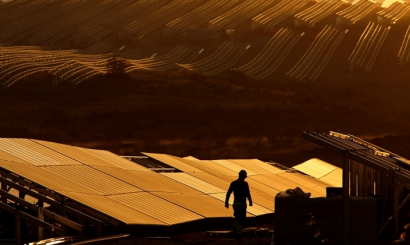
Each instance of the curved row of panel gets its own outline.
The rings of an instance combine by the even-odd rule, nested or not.
[[[333,12],[344,4],[344,2],[337,0],[331,0],[327,1],[322,1],[317,3],[311,7],[295,15],[295,25],[297,26],[302,25],[306,25],[310,27],[314,26],[317,22],[323,19],[333,13]]]
[[[266,30],[272,28],[280,22],[289,17],[297,13],[297,11],[308,3],[308,0],[301,0],[297,1],[291,0],[283,0],[278,4],[269,9],[253,18],[252,21],[251,28],[254,29],[262,28]]]
[[[348,60],[350,64],[351,68],[357,67],[361,67],[367,71],[370,71],[385,40],[390,30],[390,26],[386,27],[380,25],[370,21],[366,28],[362,34]]]
[[[179,62],[186,63],[193,62],[203,50],[198,51],[200,52],[194,51],[189,47],[182,45],[180,45],[175,48],[169,53],[161,56],[157,56],[144,59],[135,60],[129,61],[128,66],[125,70],[125,73],[128,73],[139,70],[160,71],[166,71],[175,69],[180,68],[175,64]]]
[[[211,76],[219,74],[223,71],[232,67],[242,56],[250,46],[244,47],[233,42],[225,41],[212,55],[194,63],[182,64],[177,63],[177,65],[188,70],[199,73],[204,75]]]
[[[410,7],[409,5],[401,3],[402,2],[395,2],[387,8],[378,12],[377,11],[378,19],[379,23],[394,24],[396,23],[409,11]]]
[[[107,63],[114,55],[129,59],[132,58],[141,58],[142,55],[137,50],[131,49],[114,53],[112,52],[116,49],[104,44],[97,44],[89,48],[81,51],[76,50],[54,51],[48,51],[34,48],[32,49],[22,47],[6,48],[0,48],[0,80],[6,88],[21,80],[33,75],[41,73],[50,73],[54,75],[53,80],[54,84],[62,80],[67,80],[76,85],[85,80],[99,74],[105,74],[107,69]],[[98,55],[93,53],[99,53]]]
[[[165,25],[171,21],[199,7],[205,1],[201,0],[175,0],[168,5],[167,5],[156,11],[151,15],[147,15],[143,17],[138,19],[122,28],[127,35],[131,35],[135,36],[139,39],[143,38],[146,34],[152,31]]]
[[[342,23],[347,22],[350,24],[354,24],[361,19],[362,19],[379,6],[377,4],[367,0],[361,0],[343,10],[336,13],[337,17],[337,24],[341,24]]]
[[[347,34],[348,30],[343,31],[331,26],[326,26],[316,37],[312,44],[299,61],[287,74],[291,77],[300,80],[307,79],[312,81],[316,80],[316,79],[325,67],[335,50],[346,34]]]
[[[180,33],[187,29],[191,29],[196,28],[202,24],[206,23],[226,12],[234,6],[240,1],[236,0],[212,0],[198,8],[166,24],[164,29],[164,33],[166,36],[170,36],[174,34]]]
[[[242,72],[247,76],[251,78],[258,79],[263,79],[272,74],[278,67],[283,61],[287,55],[294,46],[300,39],[304,34],[304,33],[299,34],[294,32],[287,29],[282,28],[277,32],[258,55],[250,62],[238,68],[238,70]]]
[[[107,223],[110,219],[127,224],[152,225],[172,225],[206,218],[223,217],[232,217],[231,211],[224,208],[225,195],[230,183],[237,178],[238,170],[245,169],[248,173],[248,179],[254,203],[253,207],[248,207],[248,217],[272,213],[274,209],[274,196],[280,191],[298,186],[307,192],[311,192],[313,197],[325,196],[326,188],[333,185],[299,173],[285,171],[255,159],[251,160],[223,160],[205,161],[184,159],[163,154],[153,154],[145,153],[151,161],[157,161],[176,168],[180,172],[157,173],[147,168],[106,151],[87,149],[38,140],[20,139],[4,139],[0,140],[0,173],[4,176],[12,176],[15,182],[28,180],[36,186],[36,190],[50,190],[64,199],[64,203],[74,209],[80,204],[84,213],[94,216],[97,212],[100,218],[107,217]],[[41,191],[46,196],[49,191]]]
[[[403,40],[402,43],[401,47],[398,54],[398,58],[399,58],[401,64],[404,60],[406,62],[410,62],[410,24],[406,32]]]
[[[223,14],[214,19],[209,22],[209,28],[216,29],[230,29],[236,27],[243,22],[256,16],[264,11],[268,7],[272,4],[272,1],[266,0],[247,0],[238,6]]]

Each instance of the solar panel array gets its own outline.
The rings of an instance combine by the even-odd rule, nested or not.
[[[66,204],[76,203],[108,217],[126,224],[151,225],[171,225],[209,218],[222,217],[232,217],[232,210],[224,208],[225,195],[230,183],[237,178],[238,171],[243,169],[248,172],[248,178],[254,205],[248,208],[248,217],[252,217],[267,214],[274,212],[274,197],[278,192],[298,186],[307,192],[311,192],[313,197],[325,196],[325,188],[333,185],[323,181],[295,172],[289,172],[255,159],[247,160],[220,160],[208,161],[191,158],[185,159],[164,154],[143,153],[153,161],[158,161],[177,170],[176,172],[166,172],[158,173],[126,159],[107,151],[88,149],[38,140],[0,138],[0,173],[11,173],[34,183],[40,188],[48,189],[66,198]],[[33,203],[37,200],[27,196],[26,200]],[[18,196],[17,190],[10,190],[12,194]],[[229,204],[233,203],[232,196]]]

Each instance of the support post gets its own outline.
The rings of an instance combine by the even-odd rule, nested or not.
[[[398,223],[399,205],[399,189],[398,185],[397,180],[393,178],[392,181],[393,187],[393,217],[394,227],[393,236],[393,240],[397,240],[398,239],[399,221]]]
[[[1,189],[7,192],[7,184],[2,182],[1,185]],[[7,203],[7,198],[3,196],[2,198],[1,196],[1,200],[3,203]],[[2,176],[2,177],[6,178],[3,176]]]
[[[377,196],[382,197],[381,188],[381,176],[379,171],[376,171],[375,173],[376,177],[375,175],[376,179],[375,177],[376,187],[376,191],[375,189],[376,195],[379,195]]]
[[[97,235],[96,233],[97,237],[101,237],[102,235],[102,227],[96,227],[97,231]]]
[[[374,195],[376,194],[375,191],[375,184],[374,173],[374,169],[370,168],[369,171],[369,182],[370,186],[368,187],[370,187],[369,192]]]
[[[357,171],[356,173],[357,163],[354,161],[350,161],[350,181],[351,179],[350,188],[350,195],[354,197],[358,196],[357,195],[356,191],[357,179],[357,175],[356,177]]]
[[[43,207],[40,207],[38,210],[38,219],[42,221],[44,221],[44,218]],[[43,232],[44,228],[39,226],[38,227],[38,238],[39,242],[41,240],[43,240]]]
[[[343,176],[342,180],[343,190],[343,224],[344,230],[343,235],[344,233],[343,240],[343,244],[345,245],[349,245],[349,231],[350,205],[349,184],[349,161],[348,152],[344,152],[343,155]]]
[[[363,192],[364,196],[368,196],[368,194],[372,192],[370,192],[369,173],[369,167],[365,166],[364,167],[364,174],[363,178],[364,182],[363,189],[364,187]]]
[[[22,244],[21,237],[21,214],[19,209],[16,209],[15,214],[15,239],[16,245],[20,245]]]
[[[65,205],[64,202],[60,210],[60,214],[62,217],[66,217]],[[62,223],[59,224],[61,224],[62,236],[66,236],[66,225]]]
[[[364,165],[360,163],[357,163],[358,183],[357,181],[358,187],[358,197],[364,197],[364,192],[363,192],[365,188],[363,187],[365,186],[364,179]]]

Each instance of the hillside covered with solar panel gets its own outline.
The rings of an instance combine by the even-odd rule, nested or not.
[[[54,86],[67,82],[74,86],[112,73],[121,72],[135,79],[174,80],[183,80],[192,73],[211,80],[222,76],[225,80],[232,73],[238,73],[242,79],[254,81],[300,81],[333,80],[336,75],[348,79],[371,79],[395,69],[394,75],[409,78],[405,68],[409,61],[408,28],[410,21],[409,5],[400,1],[375,2],[366,0],[353,1],[327,0],[322,1],[252,0],[219,1],[201,0],[143,0],[135,1],[89,0],[85,1],[59,0],[40,1],[14,0],[0,2],[0,81],[5,88],[34,79],[46,80]]]

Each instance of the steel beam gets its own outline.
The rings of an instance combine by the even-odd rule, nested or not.
[[[5,191],[7,191],[7,187],[8,188],[6,183],[1,182],[1,189]],[[2,202],[7,203],[7,199],[3,197],[1,199]]]
[[[15,221],[15,237],[16,245],[22,245],[21,236],[22,236],[21,229],[21,211],[18,209],[14,209]]]
[[[318,136],[319,135],[314,133],[312,134],[304,131],[302,134],[302,138],[303,138],[314,143],[323,147],[339,154],[342,155],[344,151],[344,149],[334,144],[326,142]]]
[[[58,208],[61,208],[62,204],[45,196],[44,195],[49,195],[55,196],[55,194],[50,192],[43,189],[39,189],[33,184],[29,182],[20,179],[16,180],[19,182],[20,180],[23,184],[25,183],[29,187],[33,189],[36,188],[39,192],[45,194],[43,195],[38,193],[28,189],[5,178],[4,177],[0,177],[0,182],[8,185],[31,196],[35,198],[51,205]],[[66,212],[73,214],[73,215],[82,219],[97,226],[103,227],[104,223],[100,220],[88,215],[73,208],[66,206]]]
[[[349,159],[348,152],[347,152],[343,154],[343,170],[342,175],[343,197],[343,235],[344,233],[343,240],[343,244],[345,245],[349,245],[349,232],[350,226],[349,228],[350,220],[350,205],[349,184]]]
[[[36,218],[11,206],[7,204],[0,202],[0,209],[15,215],[16,223],[16,233],[19,233],[19,238],[21,238],[21,229],[17,229],[21,226],[21,222],[20,219],[23,219],[28,221],[33,224],[43,227],[43,228],[48,230],[53,231],[60,236],[61,230],[57,228],[52,228],[54,227],[50,224]],[[19,227],[17,224],[18,222],[20,225]],[[17,234],[16,235],[16,240],[17,238]],[[18,243],[21,244],[21,243],[22,242]]]
[[[81,231],[82,231],[83,227],[83,226],[68,219],[64,217],[45,209],[43,209],[44,213],[43,214],[48,217],[53,219],[63,225],[66,225],[76,230]],[[9,199],[32,210],[38,212],[40,208],[34,204],[32,204],[23,199],[22,199],[2,190],[0,190],[0,195]],[[63,233],[62,235],[64,235],[64,229],[62,229]]]
[[[39,226],[38,225],[37,236],[39,241],[43,240],[43,232],[44,228]],[[43,207],[39,207],[38,212],[38,219],[42,221],[44,221],[44,218]]]
[[[397,240],[398,239],[399,225],[399,189],[398,184],[396,179],[393,179],[392,181],[393,187],[392,185],[393,191],[393,228],[394,226],[393,235],[393,240]]]

